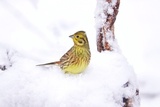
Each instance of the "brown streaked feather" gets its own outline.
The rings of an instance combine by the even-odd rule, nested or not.
[[[74,52],[72,51],[74,51],[74,47],[73,47],[61,57],[60,60],[61,63],[60,64],[61,69],[64,69],[69,66],[67,65],[70,65],[71,61],[70,61],[72,57]]]

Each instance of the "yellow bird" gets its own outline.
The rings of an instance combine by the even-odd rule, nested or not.
[[[36,66],[52,65],[56,64],[59,65],[62,70],[66,73],[74,74],[78,74],[84,71],[88,65],[89,64],[91,55],[90,50],[89,43],[85,32],[83,31],[79,31],[74,34],[68,37],[71,37],[74,43],[74,44],[69,51],[68,51],[61,57],[59,61],[52,62],[38,65]]]

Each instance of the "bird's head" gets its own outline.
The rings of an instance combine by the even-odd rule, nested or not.
[[[85,32],[83,31],[79,31],[75,33],[72,35],[68,37],[71,37],[73,39],[74,45],[79,46],[88,46],[89,48],[88,40]]]

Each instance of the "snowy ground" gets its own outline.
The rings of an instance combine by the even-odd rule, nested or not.
[[[126,74],[126,77],[130,78],[132,73],[127,73],[127,71],[133,71],[127,63],[124,57],[116,53],[106,52],[104,57],[102,53],[101,57],[96,53],[95,38],[95,31],[94,12],[96,4],[96,1],[88,0],[83,1],[81,0],[76,1],[74,0],[65,1],[55,0],[16,0],[16,2],[12,0],[0,0],[0,29],[1,27],[0,36],[0,64],[5,64],[8,70],[5,74],[4,71],[0,71],[0,97],[0,104],[4,107],[30,107],[28,106],[47,107],[56,106],[67,107],[72,104],[91,107],[93,105],[99,104],[103,107],[106,103],[103,99],[107,96],[120,95],[120,91],[115,90],[116,93],[109,93],[113,89],[109,89],[106,87],[111,87],[115,89],[127,79],[123,79],[121,73]],[[141,97],[141,107],[158,107],[160,104],[160,86],[156,85],[160,82],[159,76],[160,50],[159,38],[158,36],[160,32],[158,29],[160,24],[158,12],[159,9],[158,0],[154,0],[151,2],[143,0],[128,0],[126,1],[122,0],[121,3],[119,13],[115,25],[116,37],[123,54],[127,59],[129,63],[133,66],[134,70],[137,75],[139,82]],[[68,36],[79,30],[85,30],[87,33],[90,42],[92,54],[97,57],[92,59],[91,63],[86,73],[75,77],[67,75],[62,75],[64,72],[59,71],[58,67],[46,68],[36,68],[34,65],[45,62],[56,60],[58,60],[73,44]],[[111,72],[104,73],[104,70],[96,69],[104,65],[94,66],[95,62],[100,62],[102,58],[106,58],[105,66],[107,65],[111,66],[106,69]],[[117,83],[116,78],[116,76],[109,77],[108,81],[101,81],[111,73],[117,75],[122,79]],[[107,86],[108,82],[113,82],[114,80],[117,84],[111,86]],[[89,71],[101,71],[98,77],[96,72],[90,73]],[[80,102],[76,102],[72,99],[81,99]],[[101,90],[95,93],[97,87]],[[109,107],[115,104],[108,103]],[[87,96],[87,101],[82,100]],[[88,84],[90,84],[90,88],[88,88]],[[69,83],[70,88],[67,88]],[[114,68],[116,64],[117,68]],[[108,89],[106,93],[105,89]],[[56,98],[52,96],[58,96]],[[111,96],[106,98],[112,98]],[[107,99],[108,101],[113,99]],[[96,82],[95,77],[98,81]],[[57,93],[52,92],[53,90]],[[77,93],[73,92],[76,90]],[[98,97],[94,96],[101,95]],[[127,66],[122,66],[124,64]],[[35,99],[39,98],[39,100]],[[14,85],[19,84],[21,85]]]

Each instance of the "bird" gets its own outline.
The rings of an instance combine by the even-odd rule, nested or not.
[[[79,74],[85,71],[85,70],[89,64],[91,57],[91,55],[88,39],[85,31],[78,31],[72,35],[68,36],[71,38],[72,38],[74,45],[61,57],[59,61],[52,62],[43,64],[36,65],[38,66],[53,65],[58,65],[65,73],[74,74]]]

